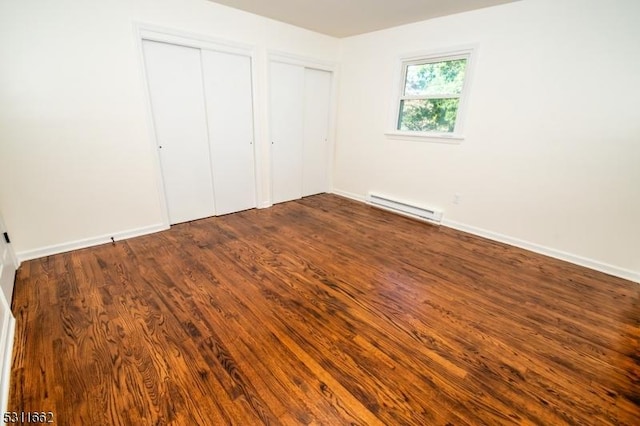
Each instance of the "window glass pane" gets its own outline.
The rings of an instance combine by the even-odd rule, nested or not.
[[[410,131],[429,132],[433,131],[440,132],[453,132],[454,130],[458,107],[459,102],[459,98],[445,98],[441,99],[411,100],[402,100],[400,106],[400,111],[397,130],[406,131]]]
[[[407,69],[404,92],[405,96],[419,95],[453,94],[460,94],[463,88],[467,59],[452,60],[432,63],[407,65]]]

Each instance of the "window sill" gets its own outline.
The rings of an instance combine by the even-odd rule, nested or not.
[[[464,139],[464,135],[456,134],[426,133],[394,131],[385,132],[385,136],[389,139],[403,140],[420,141],[436,143],[455,144],[460,144]]]

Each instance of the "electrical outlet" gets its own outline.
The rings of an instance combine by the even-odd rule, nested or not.
[[[461,195],[459,193],[455,193],[453,199],[453,203],[457,205],[458,204],[460,204],[461,199]]]

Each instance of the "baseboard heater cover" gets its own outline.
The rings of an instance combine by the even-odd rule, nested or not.
[[[376,193],[368,193],[367,202],[371,205],[386,210],[433,223],[440,224],[442,220],[443,212],[439,210],[418,206],[408,202],[396,200]]]

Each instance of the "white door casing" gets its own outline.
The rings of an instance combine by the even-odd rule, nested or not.
[[[7,230],[1,216],[0,218],[0,286],[2,290],[0,294],[0,402],[3,412],[7,408],[12,357],[15,323],[10,307],[13,291],[16,271],[18,264],[10,244],[5,239],[4,234]]]
[[[270,62],[270,123],[272,143],[272,203],[278,203],[329,191],[329,157],[330,151],[329,136],[332,82],[332,72],[297,64],[275,61]]]

